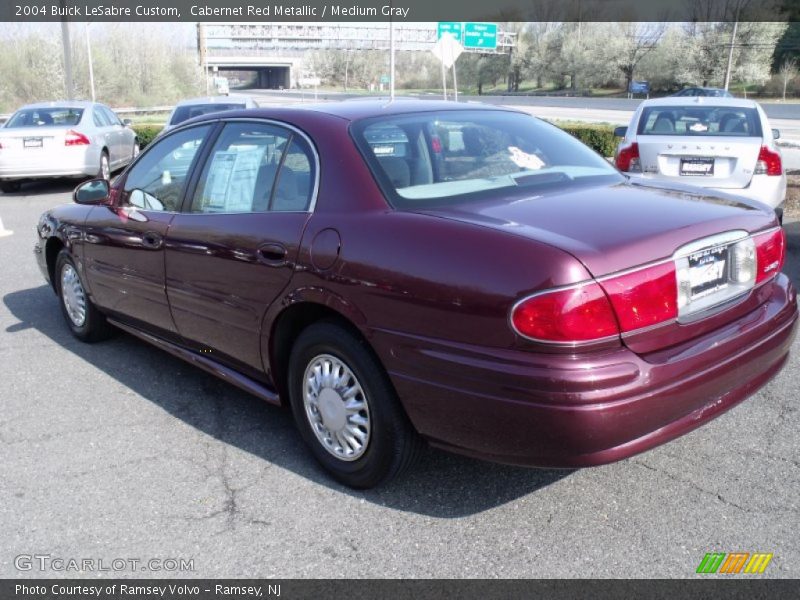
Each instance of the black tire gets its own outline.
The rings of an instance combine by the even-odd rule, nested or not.
[[[317,460],[335,479],[353,488],[367,489],[392,480],[412,466],[419,454],[422,442],[410,423],[382,366],[364,342],[335,322],[323,321],[310,326],[301,333],[291,351],[288,373],[288,387],[292,410],[298,429]],[[358,383],[363,393],[362,398],[368,408],[369,436],[359,458],[348,460],[337,457],[317,438],[304,402],[305,370],[321,356],[330,356],[344,364],[354,378],[348,381]],[[316,411],[321,421],[323,411]]]
[[[16,181],[5,181],[0,183],[0,191],[6,194],[14,193],[19,191],[21,187],[21,183]]]
[[[75,337],[85,342],[97,342],[111,337],[115,332],[114,328],[108,323],[105,317],[92,302],[86,293],[78,270],[72,258],[66,249],[62,249],[57,256],[54,272],[55,284],[58,295],[62,313],[70,330]],[[82,291],[84,302],[84,317],[82,322],[70,315],[65,298],[65,292],[63,288],[63,277],[68,268],[72,270]]]
[[[110,180],[111,173],[109,157],[108,151],[104,150],[101,153],[99,168],[97,174],[97,178],[102,178],[108,180]]]

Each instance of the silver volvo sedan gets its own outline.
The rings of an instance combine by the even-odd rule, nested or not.
[[[97,176],[108,179],[112,172],[127,165],[140,152],[136,133],[109,108],[103,104],[84,101],[61,101],[27,105],[16,111],[0,129],[0,190],[6,193],[18,190],[22,181],[58,177],[77,177]]]
[[[766,114],[756,102],[743,99],[712,97],[671,97],[644,101],[637,108],[628,127],[617,127],[616,134],[624,138],[618,147],[615,162],[620,170],[641,178],[673,183],[677,182],[717,190],[760,201],[780,212],[786,193],[786,178],[779,149],[775,144],[780,132],[771,129]]]

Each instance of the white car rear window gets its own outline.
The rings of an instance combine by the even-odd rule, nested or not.
[[[652,106],[644,109],[640,118],[637,135],[663,135],[696,137],[709,136],[742,137],[762,137],[762,130],[759,116],[755,108],[720,106]]]

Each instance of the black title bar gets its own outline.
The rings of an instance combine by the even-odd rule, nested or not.
[[[453,0],[358,0],[350,2],[295,0],[118,0],[3,0],[0,4],[0,21],[21,22],[44,21],[83,21],[246,22],[348,22],[379,21],[416,22],[442,21],[511,22],[533,21],[546,22],[583,21],[677,22],[772,21],[800,20],[800,0]]]
[[[708,579],[680,580],[380,580],[220,580],[194,579],[176,580],[154,579],[71,579],[0,580],[0,597],[4,600],[211,600],[300,599],[345,598],[349,600],[440,599],[476,600],[548,598],[570,600],[610,600],[627,599],[668,600],[701,598],[705,599],[754,600],[796,597],[798,580],[766,580],[749,576],[722,578],[710,575]]]

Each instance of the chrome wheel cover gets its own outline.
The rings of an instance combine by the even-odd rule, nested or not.
[[[82,327],[86,319],[86,296],[80,280],[77,273],[71,264],[65,264],[61,272],[61,293],[63,302],[68,316],[75,327]]]
[[[337,357],[327,354],[320,354],[309,361],[303,377],[303,399],[305,412],[312,430],[320,443],[332,456],[344,461],[354,461],[361,457],[368,447],[371,430],[371,422],[367,397],[359,382],[349,367]]]
[[[101,157],[101,170],[100,168],[102,178],[108,180],[110,176],[110,169],[109,162],[107,157],[104,153]]]

